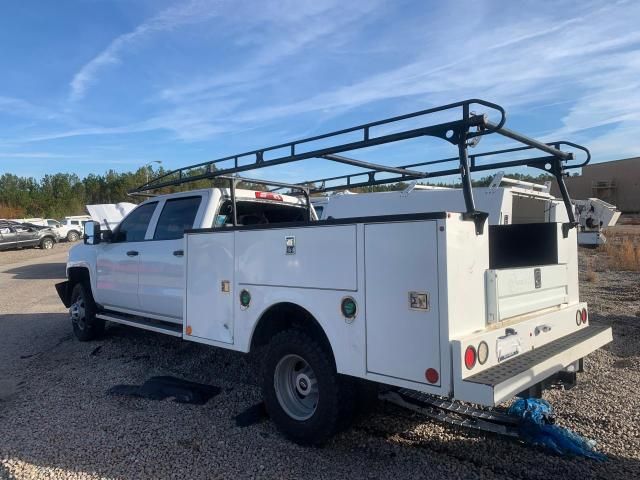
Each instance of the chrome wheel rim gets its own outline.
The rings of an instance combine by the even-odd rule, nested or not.
[[[288,354],[279,361],[275,369],[274,376],[274,384],[276,395],[281,406],[287,415],[296,420],[303,421],[312,417],[317,408],[319,397],[319,390],[316,376],[310,365],[300,356],[293,354]]]
[[[85,318],[85,303],[83,295],[79,295],[74,303],[70,306],[69,311],[72,322],[81,330],[84,330],[86,325]]]
[[[52,248],[53,244],[54,243],[50,240],[45,240],[43,243],[43,245],[45,249],[49,249]]]

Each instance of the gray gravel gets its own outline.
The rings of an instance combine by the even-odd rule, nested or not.
[[[32,260],[0,266],[0,478],[181,478],[363,478],[595,478],[640,478],[640,333],[639,273],[598,273],[597,282],[582,282],[582,294],[591,304],[591,322],[614,326],[614,344],[588,357],[579,385],[569,392],[551,391],[545,394],[558,411],[560,423],[598,441],[599,448],[609,456],[609,461],[601,464],[589,460],[560,457],[504,439],[461,430],[407,414],[402,410],[381,404],[324,448],[302,448],[283,439],[268,420],[246,428],[236,427],[233,416],[261,400],[255,373],[259,368],[259,356],[246,356],[120,326],[111,326],[103,340],[87,343],[75,342],[66,313],[56,297],[53,285],[63,274],[65,251],[58,249],[43,258],[39,250],[32,250]],[[203,406],[105,395],[110,386],[123,383],[139,384],[156,374],[168,374],[220,386],[223,392]],[[26,260],[26,251],[15,261]]]
[[[33,262],[41,258],[59,254],[61,252],[67,252],[70,247],[75,244],[71,242],[61,242],[55,244],[53,248],[49,250],[39,249],[41,248],[31,248],[12,250],[0,251],[0,266],[6,266],[14,263],[23,262]]]

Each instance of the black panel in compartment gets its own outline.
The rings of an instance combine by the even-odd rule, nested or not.
[[[529,224],[495,225],[489,226],[489,243],[490,269],[500,269],[554,264],[558,264],[558,240],[556,223],[531,223]]]

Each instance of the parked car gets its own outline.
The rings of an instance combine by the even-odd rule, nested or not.
[[[63,219],[65,220],[45,219],[47,226],[52,229],[57,233],[59,238],[71,242],[75,242],[81,238],[83,230],[81,221],[77,220],[71,220]]]
[[[59,220],[48,218],[22,218],[8,220],[18,223],[32,226],[50,228],[56,233],[58,240],[65,240],[70,242],[74,242],[80,239],[83,233],[83,222],[91,219],[90,216],[82,215],[84,216],[69,216]]]
[[[58,236],[51,228],[9,221],[0,221],[0,250],[4,250],[33,247],[38,247],[44,249],[51,249],[58,240]]]
[[[59,221],[62,226],[66,231],[65,238],[71,242],[76,241],[81,238],[84,232],[84,228],[83,225],[85,221],[91,220],[91,216],[87,215],[82,215],[80,216],[68,216],[63,219]]]

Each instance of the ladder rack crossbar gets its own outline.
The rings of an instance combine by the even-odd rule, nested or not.
[[[413,176],[400,172],[400,175],[383,179],[375,179],[376,174],[389,172],[390,170],[383,171],[378,169],[374,169],[342,175],[304,181],[297,184],[309,186],[311,194],[338,190],[346,188],[355,188],[399,182],[418,179],[434,178],[458,174],[459,168],[450,168],[442,170],[427,172],[416,172]],[[527,145],[525,146],[515,147],[483,152],[469,155],[470,167],[471,172],[481,172],[495,169],[499,166],[505,168],[523,166],[542,165],[557,157],[552,156],[532,157],[495,163],[479,164],[478,160],[484,157],[514,153],[530,150],[537,150],[537,147]],[[446,158],[402,165],[394,168],[407,171],[420,167],[428,166],[451,162],[459,162],[459,157],[448,157]],[[585,148],[568,142],[559,141],[545,144],[558,150],[563,144],[588,152]],[[353,179],[363,176],[369,177],[367,181],[354,184]],[[565,165],[564,169],[578,168],[584,164],[574,165]],[[343,184],[328,185],[326,183],[345,180]],[[568,154],[568,159],[572,159],[572,152],[562,152]]]

